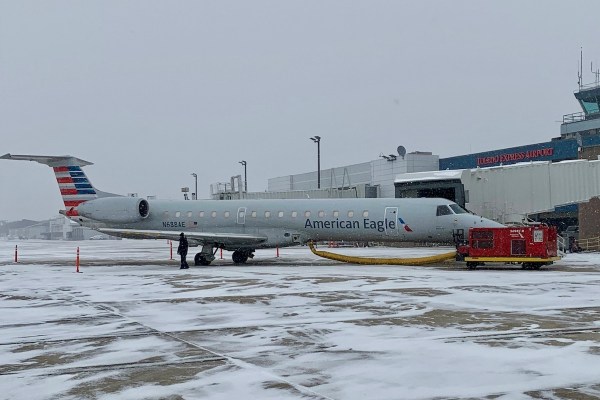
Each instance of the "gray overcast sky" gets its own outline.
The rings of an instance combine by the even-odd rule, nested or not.
[[[131,192],[163,198],[181,198],[180,187],[194,185],[192,172],[197,172],[200,198],[208,198],[210,184],[244,172],[239,160],[247,160],[249,191],[267,190],[267,178],[316,170],[316,146],[308,137],[320,135],[322,168],[369,161],[404,144],[408,151],[430,151],[443,157],[546,141],[558,135],[562,115],[580,110],[571,93],[577,88],[577,64],[581,46],[584,50],[584,80],[591,83],[590,60],[600,67],[599,1],[222,1],[5,1],[0,2],[0,154],[73,155],[96,164],[85,169],[92,183],[101,190],[124,194]],[[53,174],[49,168],[36,163],[0,160],[0,219],[42,219],[55,215],[63,206]]]

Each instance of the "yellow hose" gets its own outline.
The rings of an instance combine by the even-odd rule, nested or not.
[[[320,251],[315,249],[312,242],[308,242],[309,247],[313,254],[328,259],[350,263],[360,264],[381,265],[410,265],[415,266],[431,264],[442,262],[456,257],[456,251],[426,257],[406,258],[378,258],[360,257],[337,254],[326,251]]]

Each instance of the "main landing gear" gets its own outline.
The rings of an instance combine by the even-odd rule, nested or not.
[[[196,254],[194,258],[194,262],[196,266],[208,266],[215,258],[216,251],[219,249],[216,247],[213,253],[213,245],[204,245],[201,252]]]
[[[215,259],[215,255],[217,251],[220,247],[214,247],[211,245],[206,245],[202,247],[202,251],[196,254],[194,258],[194,264],[197,266],[208,266]],[[239,249],[234,251],[232,255],[232,259],[235,264],[244,264],[250,258],[254,258],[254,249]]]
[[[254,256],[254,250],[252,249],[248,249],[246,250],[238,250],[234,251],[232,255],[232,259],[235,264],[245,264],[248,259],[249,258],[253,258]]]
[[[194,264],[197,266],[208,266],[212,261],[206,255],[201,253],[197,253],[194,258]],[[213,258],[214,260],[214,255]]]

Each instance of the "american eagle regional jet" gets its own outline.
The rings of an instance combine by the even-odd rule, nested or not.
[[[210,200],[187,201],[183,200],[149,200],[103,192],[93,186],[81,168],[92,163],[70,156],[6,155],[0,159],[35,161],[53,168],[65,206],[60,213],[83,226],[114,236],[139,239],[166,239],[177,241],[181,232],[185,232],[190,246],[201,246],[201,251],[194,256],[195,265],[208,265],[214,260],[217,249],[233,251],[232,257],[234,264],[244,263],[253,256],[256,249],[282,247],[304,244],[310,241],[451,242],[455,234],[468,231],[470,227],[499,227],[504,225],[469,213],[453,202],[443,198],[375,198],[309,199],[232,200],[228,201]]]

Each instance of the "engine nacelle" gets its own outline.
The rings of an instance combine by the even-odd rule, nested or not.
[[[84,217],[103,222],[126,223],[138,222],[148,217],[149,213],[149,202],[143,199],[128,197],[108,197],[104,198],[100,198],[84,202],[77,207],[78,214]]]

